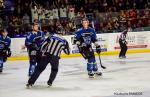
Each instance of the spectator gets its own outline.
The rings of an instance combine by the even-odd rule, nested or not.
[[[44,9],[41,5],[38,5],[39,7],[37,10],[38,15],[41,15]]]
[[[65,8],[63,4],[62,7],[60,9],[60,20],[66,20],[67,18],[67,11],[66,6]]]
[[[144,26],[144,24],[141,19],[139,19],[137,24],[137,28],[140,28]]]
[[[118,30],[120,25],[117,19],[114,19],[113,23],[114,27],[114,30]]]
[[[137,15],[136,10],[132,9],[130,9],[129,12],[129,19],[127,20],[130,20],[132,25],[135,27],[137,22]]]
[[[3,9],[4,8],[4,4],[3,0],[0,0],[0,9]]]
[[[70,5],[68,11],[68,16],[70,20],[74,20],[75,18],[75,9],[74,5]]]
[[[26,12],[22,19],[24,24],[29,24],[30,22],[30,18]]]
[[[33,24],[34,20],[38,19],[38,13],[35,5],[34,9],[33,6],[31,9],[32,21]]]
[[[126,10],[128,8],[126,8],[128,4],[129,6],[129,4],[128,0],[120,0],[118,4],[120,4],[118,6],[119,10]],[[127,5],[126,2],[125,1],[127,1]],[[130,1],[131,1],[132,0],[130,0]]]
[[[127,16],[123,10],[122,9],[119,16],[119,20],[121,23],[125,23],[126,21]]]
[[[7,16],[5,16],[3,20],[3,26],[4,28],[8,28],[8,26],[10,22],[11,21],[13,20],[9,20],[11,19]]]
[[[106,0],[106,1],[108,5],[108,6],[112,7],[113,5],[113,1],[115,0]]]
[[[38,6],[35,1],[33,2],[31,2],[30,6],[31,12],[32,22],[33,24],[34,20],[38,19],[39,18],[38,13],[37,6]]]
[[[147,4],[148,4],[147,0],[136,0],[136,6],[137,4],[136,8],[139,9],[144,9],[146,5]]]
[[[3,25],[2,27],[3,21],[1,17],[0,20],[0,29],[3,29]]]
[[[19,16],[20,18],[21,12],[21,1],[19,0],[17,0],[16,5],[17,7],[14,8],[14,12],[15,16]]]
[[[58,7],[57,9],[54,5],[53,12],[53,19],[55,20],[59,20],[59,18]]]
[[[21,4],[21,15],[19,16],[23,16],[25,12],[26,13],[30,16],[31,19],[31,6],[28,2],[24,2],[26,3]],[[21,0],[21,1],[22,1],[23,0]]]
[[[8,28],[7,27],[8,35],[9,36],[12,38],[15,37],[15,30],[14,23],[12,22],[10,22]]]
[[[115,11],[119,12],[121,9],[120,8],[120,4],[119,0],[114,0],[114,7],[115,5],[117,10]]]
[[[112,13],[111,11],[112,17],[113,18],[118,18],[119,16],[119,12],[116,11],[116,7],[112,7]]]
[[[53,17],[53,9],[51,7],[48,11],[48,17],[51,22],[54,18]]]
[[[150,27],[150,19],[148,19],[147,26]]]
[[[102,23],[106,22],[105,19],[106,21],[106,17],[104,15],[106,14],[102,13],[99,13],[99,19],[100,21],[98,22],[104,22]]]
[[[23,28],[26,33],[29,29],[30,24],[29,26],[30,23],[30,18],[26,12],[22,19],[23,27]]]
[[[98,33],[104,33],[105,32],[105,28],[104,23],[101,22],[100,25],[99,30],[100,32]]]
[[[145,9],[144,14],[145,12],[145,18],[149,18],[150,16],[150,9]]]
[[[46,16],[45,18],[46,14],[44,8],[40,14],[39,12],[39,18],[38,18],[40,22],[44,20],[45,20]]]
[[[119,31],[123,31],[123,30],[127,29],[127,27],[126,23],[121,23],[120,22]]]
[[[66,28],[62,31],[67,31],[69,34],[76,28],[80,27],[82,18],[85,17],[89,18],[90,22],[93,21],[92,24],[96,31],[100,30],[104,32],[114,30],[120,31],[125,29],[126,28],[133,29],[136,27],[144,27],[149,25],[149,21],[150,13],[148,6],[150,5],[147,0],[51,0],[46,0],[42,1],[38,0],[32,0],[28,0],[22,1],[24,0],[19,0],[15,2],[16,5],[12,7],[13,14],[7,13],[7,15],[1,11],[5,11],[3,9],[2,3],[0,1],[0,12],[2,12],[0,20],[0,27],[3,27],[11,29],[9,34],[16,34],[27,30],[28,26],[25,24],[29,24],[35,22],[39,22],[43,29],[47,32],[47,27],[49,26],[55,29],[59,27],[62,29],[61,27]],[[22,17],[22,23],[20,22],[21,18],[19,17]],[[61,9],[58,7],[62,5]],[[67,16],[68,15],[69,20],[68,22]],[[11,18],[15,16],[18,16],[15,18]],[[51,7],[54,6],[53,8]],[[15,7],[15,12],[14,10]],[[140,23],[142,22],[143,24]]]
[[[129,9],[129,15],[132,21],[133,20],[137,18],[137,15],[136,10],[131,9],[130,11]]]
[[[103,5],[104,11],[107,11],[107,7],[108,5],[106,0],[103,0]]]
[[[76,24],[75,26],[74,22],[69,21],[69,23],[68,24],[71,29],[70,28],[70,32],[74,32],[76,28]]]
[[[107,25],[106,24],[106,29],[108,33],[113,31],[113,27],[111,23],[109,21]]]
[[[105,15],[106,19],[106,21],[111,22],[112,22],[113,18],[112,20],[112,13],[110,8],[109,13],[108,11]]]
[[[86,14],[83,7],[81,7],[81,8],[77,15],[78,17],[82,18],[86,17]]]
[[[127,21],[127,28],[129,32],[133,31],[134,28],[131,22],[132,21]]]

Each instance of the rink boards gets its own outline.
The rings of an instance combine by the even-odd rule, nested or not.
[[[136,53],[146,53],[150,52],[150,31],[145,31],[141,32],[128,32],[127,38],[128,46],[128,50],[127,54]],[[118,55],[120,48],[118,38],[119,40],[120,33],[106,33],[104,34],[97,34],[98,43],[101,45],[102,51],[101,55],[109,56],[110,55]],[[11,51],[12,49],[12,57],[8,59],[11,60],[27,60],[28,58],[27,54],[27,50],[25,49],[26,50],[21,49],[24,44],[25,38],[12,38]],[[82,56],[78,53],[78,49],[74,43],[74,36],[72,35],[68,35],[70,36],[64,36],[64,37],[69,43],[70,48],[71,52],[71,55],[65,55],[63,52],[62,56],[61,54],[62,58],[67,58],[78,57]],[[93,44],[93,48],[95,51],[95,47]]]

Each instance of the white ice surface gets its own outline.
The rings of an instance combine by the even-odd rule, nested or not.
[[[46,69],[41,75],[35,84],[31,89],[26,89],[25,85],[28,79],[27,75],[28,67],[28,61],[9,61],[5,64],[4,73],[0,75],[0,97],[150,97],[150,55],[149,53],[147,54],[140,54],[128,55],[128,58],[124,60],[122,59],[118,59],[117,56],[109,56],[111,57],[102,56],[102,61],[103,65],[107,66],[107,70],[100,70],[104,73],[102,77],[97,77],[93,79],[89,79],[87,75],[86,68],[86,62],[83,58],[79,58],[61,59],[60,62],[60,66],[58,75],[52,87],[48,88],[46,83],[49,77],[50,68],[49,64]],[[142,92],[142,95],[121,95],[114,95],[114,93],[128,93],[131,92]],[[99,63],[98,58],[97,61]]]

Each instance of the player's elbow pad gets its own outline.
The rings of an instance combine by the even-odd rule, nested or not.
[[[95,42],[94,43],[94,44],[96,47],[100,46],[97,41]]]

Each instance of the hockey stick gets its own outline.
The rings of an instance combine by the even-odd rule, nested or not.
[[[102,65],[101,58],[100,57],[100,53],[98,53],[100,64],[101,68],[106,69],[106,67]]]

